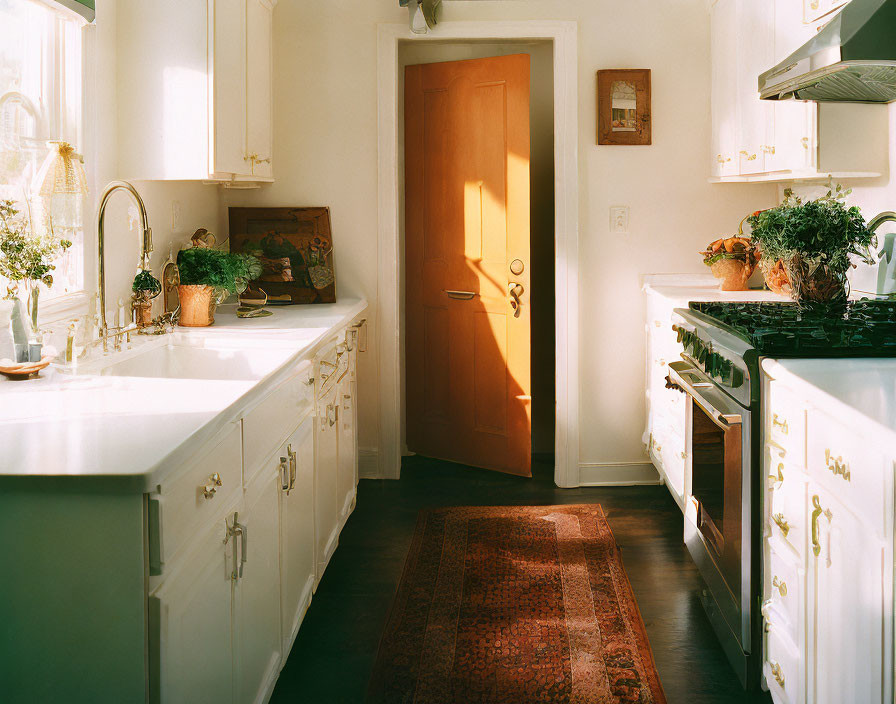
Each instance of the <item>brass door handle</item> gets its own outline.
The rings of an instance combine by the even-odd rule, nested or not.
[[[827,518],[829,522],[832,520],[832,512],[828,509],[822,509],[819,496],[814,494],[812,501],[814,509],[811,516],[811,533],[813,552],[816,557],[820,556],[821,548],[818,533],[818,520],[822,514]]]
[[[515,318],[520,317],[522,305],[521,297],[525,290],[521,283],[515,282],[509,282],[508,286],[509,294],[511,298],[511,308],[513,309]]]
[[[782,513],[777,513],[772,516],[772,518],[775,523],[781,531],[782,535],[786,538],[789,532],[790,528],[789,524],[784,517]]]
[[[202,487],[203,495],[206,500],[210,500],[214,498],[217,488],[222,486],[222,481],[220,476],[218,473],[214,473],[209,476],[209,483]]]
[[[443,291],[451,298],[457,300],[470,300],[478,295],[477,293],[469,291],[449,290]]]

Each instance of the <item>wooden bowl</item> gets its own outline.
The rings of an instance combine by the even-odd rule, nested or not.
[[[44,356],[39,362],[28,362],[5,366],[0,366],[0,373],[12,380],[26,380],[36,375],[41,370],[47,367],[52,362],[52,357],[48,356]]]

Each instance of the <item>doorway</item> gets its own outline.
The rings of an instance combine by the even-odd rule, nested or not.
[[[553,463],[555,440],[555,263],[554,43],[549,40],[535,41],[454,41],[400,42],[398,50],[399,105],[398,136],[400,299],[403,303],[400,329],[402,420],[402,447],[428,455],[527,476],[531,451],[540,461]],[[530,243],[522,257],[525,269],[523,276],[515,276],[509,271],[486,272],[487,265],[475,255],[461,258],[465,265],[461,276],[475,282],[455,289],[475,289],[477,296],[464,302],[446,299],[443,285],[437,292],[443,317],[470,312],[469,319],[492,320],[492,326],[469,324],[470,340],[498,355],[484,366],[492,369],[475,380],[483,389],[489,377],[499,378],[509,360],[518,371],[520,350],[513,350],[513,334],[508,338],[504,326],[519,325],[523,321],[502,315],[514,305],[513,293],[499,289],[518,279],[526,286],[519,288],[527,331],[525,369],[507,375],[508,401],[506,406],[478,392],[480,409],[471,400],[459,413],[470,428],[477,425],[470,414],[489,413],[500,422],[480,424],[483,433],[460,433],[466,443],[441,432],[438,421],[421,434],[420,397],[424,395],[430,405],[436,405],[440,392],[447,403],[447,389],[432,385],[424,392],[426,378],[419,362],[419,312],[414,310],[415,291],[408,300],[407,249],[407,212],[414,212],[412,199],[422,197],[420,188],[405,183],[405,170],[421,160],[416,152],[405,153],[405,70],[410,66],[451,76],[475,66],[512,63],[524,57],[529,75],[528,146],[529,166],[528,209]],[[514,396],[532,400],[524,418],[526,438],[501,438],[501,422],[519,425],[520,417],[514,418]],[[477,292],[495,287],[494,311],[485,312],[488,296],[479,297]],[[421,283],[414,269],[410,273],[410,287],[418,287]],[[475,283],[477,270],[482,275],[482,285]],[[499,269],[511,265],[510,254]],[[412,232],[420,229],[419,223],[412,223]],[[469,230],[469,225],[462,222],[457,227]],[[506,194],[496,194],[503,201]]]

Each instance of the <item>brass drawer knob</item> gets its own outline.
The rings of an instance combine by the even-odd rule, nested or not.
[[[778,428],[782,434],[786,435],[789,433],[789,429],[787,420],[781,420],[777,414],[773,414],[772,423],[773,427]]]
[[[210,500],[214,498],[218,487],[222,487],[222,481],[220,475],[216,472],[209,476],[209,483],[201,487],[205,499]]]

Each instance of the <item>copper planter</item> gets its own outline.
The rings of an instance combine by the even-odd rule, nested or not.
[[[206,285],[177,285],[180,306],[179,325],[187,327],[202,327],[212,325],[214,321],[214,313],[216,305],[216,296],[213,288]]]

